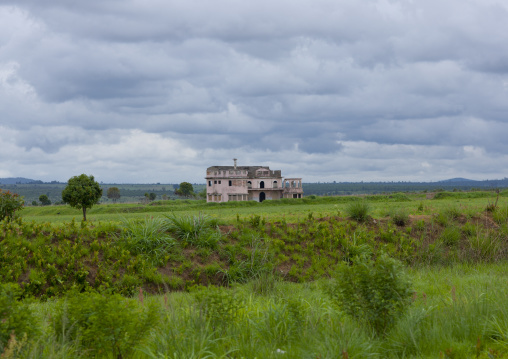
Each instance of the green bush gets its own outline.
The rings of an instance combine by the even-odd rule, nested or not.
[[[348,204],[345,209],[346,212],[349,217],[359,222],[361,222],[365,221],[368,217],[368,213],[370,209],[368,202],[364,201],[356,201]]]
[[[157,308],[153,305],[144,305],[136,300],[123,298],[119,295],[103,295],[95,293],[72,294],[58,305],[53,316],[53,325],[55,329],[55,334],[65,340],[78,341],[82,349],[88,351],[93,355],[104,357],[111,353],[116,358],[126,358],[133,355],[137,346],[141,343],[151,329],[157,325],[159,316]]]
[[[15,217],[16,211],[23,210],[24,202],[22,197],[15,193],[11,193],[10,191],[4,191],[0,188],[0,221],[7,220],[7,222],[11,221]]]
[[[401,263],[382,253],[377,259],[373,260],[366,257],[356,257],[351,266],[344,263],[340,265],[332,282],[327,288],[327,292],[343,311],[360,321],[365,323],[371,327],[377,335],[385,334],[396,322],[407,309],[411,303],[411,298],[413,294],[412,285]]]
[[[17,284],[7,283],[9,284],[0,284],[0,355],[3,351],[12,335],[18,338],[22,338],[25,334],[29,337],[36,332],[36,327],[33,323],[37,322],[28,305],[20,301],[21,290]]]
[[[392,222],[398,226],[403,226],[409,223],[409,214],[407,210],[403,208],[398,208],[400,209],[393,210],[390,214],[390,216],[392,220]]]

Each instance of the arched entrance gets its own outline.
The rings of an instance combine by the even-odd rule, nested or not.
[[[261,192],[259,196],[259,202],[263,202],[266,198],[266,196],[264,192]]]
[[[264,183],[264,181],[261,181],[260,184],[260,188],[265,188]]]

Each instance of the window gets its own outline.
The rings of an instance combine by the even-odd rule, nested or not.
[[[221,184],[221,181],[219,179],[218,184]]]
[[[229,186],[232,186],[232,182],[233,181],[229,180]]]
[[[211,186],[212,186],[212,182],[210,181],[208,181],[208,185]]]
[[[215,179],[214,184],[217,184],[217,181]]]

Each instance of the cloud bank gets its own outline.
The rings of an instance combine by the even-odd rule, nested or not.
[[[371,0],[232,1],[93,0],[89,1],[38,0],[1,0],[0,11],[0,177],[18,176],[47,180],[64,180],[81,173],[92,174],[103,182],[203,182],[206,166],[232,164],[232,158],[238,158],[241,165],[267,165],[283,171],[283,175],[303,177],[305,181],[429,181],[457,177],[488,179],[505,177],[508,163],[508,36],[508,4],[491,0]]]

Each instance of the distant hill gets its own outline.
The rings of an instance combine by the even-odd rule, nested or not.
[[[440,181],[437,182],[441,183],[448,183],[465,182],[477,182],[479,181],[463,178],[454,178],[450,179]]]
[[[16,178],[0,178],[0,184],[24,184],[36,182],[35,180],[26,178],[18,177],[14,177]]]

